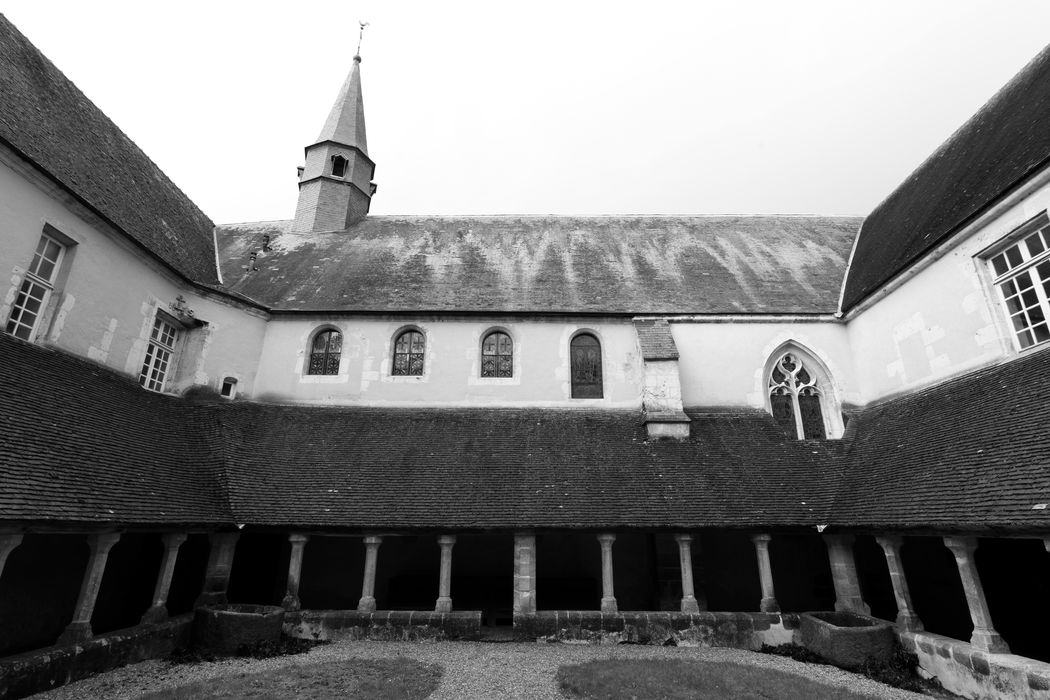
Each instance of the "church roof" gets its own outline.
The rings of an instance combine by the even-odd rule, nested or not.
[[[1050,129],[1045,128],[1050,119],[1050,50],[1048,46],[946,141],[864,220],[843,292],[842,309],[847,311],[919,259],[934,247],[950,238],[989,207],[1050,162]]]
[[[229,289],[280,311],[538,312],[634,314],[659,313],[834,313],[846,262],[861,219],[845,217],[772,216],[370,216],[349,230],[324,233],[290,234],[288,221],[224,225],[216,230],[224,279]],[[245,273],[250,253],[258,252],[257,271]]]
[[[360,57],[355,56],[352,68],[345,81],[318,137],[317,142],[331,141],[341,144],[358,148],[367,156],[367,144],[360,72]]]
[[[107,117],[2,15],[0,17],[0,141],[34,164],[78,200],[186,278],[205,283],[217,282],[212,232],[215,224]]]

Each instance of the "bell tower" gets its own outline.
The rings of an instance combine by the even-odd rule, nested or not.
[[[343,230],[352,226],[364,218],[369,211],[370,201],[377,188],[372,181],[376,164],[368,157],[360,72],[361,56],[354,55],[352,68],[315,143],[305,148],[305,166],[300,169],[298,202],[292,232],[313,232]]]

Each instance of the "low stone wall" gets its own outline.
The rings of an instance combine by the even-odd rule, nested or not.
[[[668,644],[703,647],[726,647],[757,650],[764,644],[777,645],[793,642],[799,625],[797,614],[708,612],[692,614],[673,612],[627,612],[607,613],[595,611],[541,611],[534,614],[516,615],[514,621],[514,637],[522,641],[565,641],[601,644],[631,643],[661,645]]]
[[[0,700],[11,700],[54,688],[99,672],[149,659],[169,656],[175,649],[189,646],[193,615],[184,615],[156,625],[143,625],[109,633],[75,644],[49,647],[0,659]]]
[[[457,611],[450,613],[440,613],[429,611],[387,611],[365,612],[346,610],[313,611],[307,610],[296,613],[287,613],[285,617],[284,633],[294,637],[319,640],[366,639],[393,641],[431,640],[476,640],[480,638],[481,611]]]
[[[899,632],[898,636],[905,650],[917,654],[921,669],[931,676],[936,677],[947,690],[967,698],[1050,700],[1050,664],[1011,654],[990,654],[962,641],[926,632]]]

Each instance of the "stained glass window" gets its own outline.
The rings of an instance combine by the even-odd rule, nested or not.
[[[773,418],[780,425],[800,439],[822,439],[826,437],[825,424],[822,409],[821,393],[814,376],[795,353],[790,352],[781,356],[774,366],[770,374],[768,387]]]
[[[337,375],[339,371],[339,365],[341,353],[342,336],[340,332],[335,330],[325,330],[315,335],[311,348],[307,374],[312,375]]]
[[[582,334],[575,336],[570,342],[571,398],[602,398],[603,394],[602,373],[602,360],[601,347],[597,338],[590,334]]]
[[[425,336],[419,331],[409,330],[400,334],[395,341],[392,374],[396,376],[421,376],[424,372],[425,344]]]
[[[482,352],[481,377],[513,377],[513,344],[509,334],[499,331],[495,331],[486,335],[482,343]]]

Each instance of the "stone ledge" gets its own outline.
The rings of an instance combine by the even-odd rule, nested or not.
[[[764,613],[703,612],[699,613],[628,611],[609,613],[597,611],[541,611],[533,614],[516,614],[514,618],[514,637],[522,641],[581,641],[598,644],[609,643],[672,644],[686,646],[723,647],[758,649],[764,644],[776,645],[792,642],[799,625],[798,614]]]
[[[481,622],[481,611],[456,611],[449,613],[440,613],[432,611],[385,611],[365,612],[353,610],[305,610],[285,615],[284,632],[293,637],[322,640],[349,639],[368,639],[394,641],[433,640],[475,640],[480,638]]]
[[[79,643],[49,647],[0,659],[0,700],[22,697],[54,688],[96,673],[149,659],[169,656],[177,648],[186,648],[189,644],[193,615],[189,614],[172,618],[163,623],[139,626],[107,633]]]
[[[939,680],[946,689],[965,697],[1006,699],[1019,698],[1050,700],[1050,663],[1010,654],[994,654],[983,651],[966,642],[927,632],[913,632],[899,631],[898,636],[905,649],[918,655],[920,666],[923,671]]]

